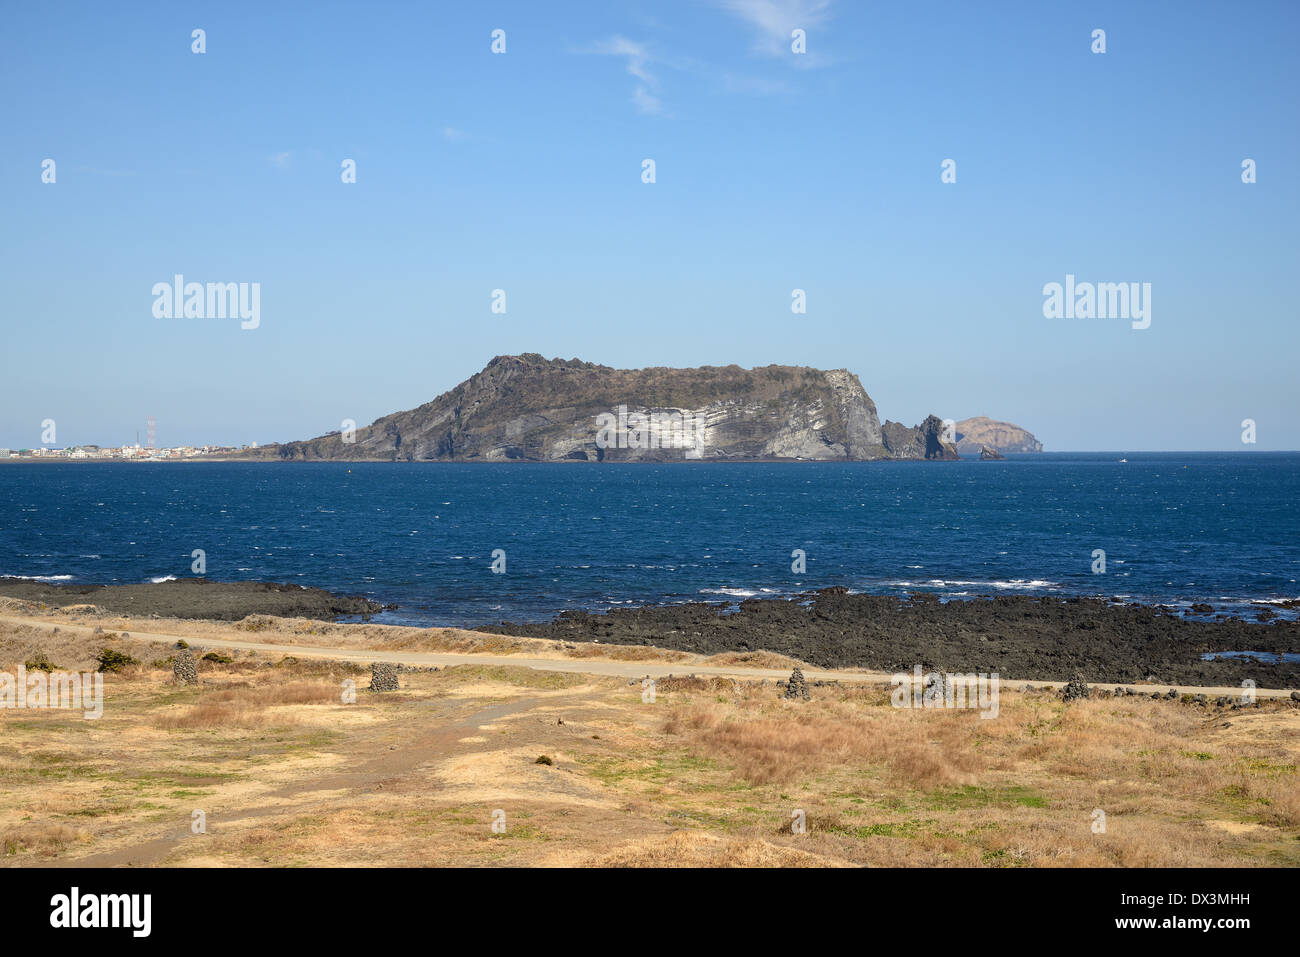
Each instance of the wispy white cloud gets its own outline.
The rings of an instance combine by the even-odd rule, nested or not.
[[[287,168],[290,164],[292,156],[292,151],[285,151],[273,154],[268,158],[271,164],[276,167],[282,169]]]
[[[587,51],[598,55],[618,57],[624,60],[626,72],[637,80],[631,99],[641,112],[654,115],[666,115],[663,105],[656,92],[659,80],[649,67],[655,60],[645,46],[620,36],[616,35],[593,46]]]
[[[718,0],[721,7],[749,24],[756,34],[755,52],[776,56],[791,55],[792,31],[798,28],[810,32],[828,19],[833,0]],[[796,65],[808,66],[826,62],[823,57],[806,54],[792,58]]]
[[[469,134],[462,130],[449,126],[442,128],[442,134],[445,139],[451,142],[461,142],[469,138]]]
[[[659,98],[652,94],[643,86],[637,86],[633,94],[633,101],[641,112],[653,115],[663,115],[665,111]]]

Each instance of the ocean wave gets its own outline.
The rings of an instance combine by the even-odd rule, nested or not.
[[[745,598],[757,596],[758,592],[753,590],[741,588],[730,588],[724,587],[713,589],[700,589],[698,593],[705,594],[717,594]]]
[[[894,587],[921,588],[993,588],[1003,590],[1028,589],[1053,589],[1062,587],[1060,583],[1043,580],[1026,580],[1022,579],[1006,580],[955,580],[933,579],[923,582],[901,580],[886,582],[885,586]]]
[[[150,582],[154,584],[177,580],[175,575],[167,575],[165,576],[154,577],[150,578]]]
[[[69,581],[73,579],[73,575],[30,576],[27,575],[10,575],[2,577],[33,581],[48,582]]]

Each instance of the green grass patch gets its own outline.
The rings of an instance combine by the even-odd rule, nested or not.
[[[1243,762],[1247,769],[1253,773],[1258,773],[1267,775],[1284,774],[1294,774],[1297,770],[1297,764],[1281,764],[1273,763],[1263,759],[1245,759]]]
[[[982,787],[968,785],[963,787],[939,789],[928,794],[922,802],[925,806],[937,810],[961,810],[985,807],[1016,807],[1047,808],[1048,798],[1033,790],[1024,786]]]
[[[719,770],[719,764],[712,759],[694,756],[685,752],[680,752],[642,761],[614,757],[596,756],[579,756],[576,760],[586,773],[602,783],[611,786],[632,782],[671,784],[683,791],[716,789],[713,784],[698,785],[682,780],[684,775],[695,773],[711,774]]]
[[[897,822],[876,822],[862,825],[840,821],[827,824],[819,823],[814,820],[810,823],[810,830],[838,834],[861,840],[873,837],[888,837],[911,838],[932,831],[938,822],[933,819],[910,819]]]
[[[711,811],[694,808],[685,808],[673,810],[665,816],[664,822],[675,827],[705,829],[711,831],[733,832],[743,828],[749,828],[766,818],[769,812],[750,807],[743,807],[730,812]]]

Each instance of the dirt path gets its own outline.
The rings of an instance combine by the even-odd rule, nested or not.
[[[499,655],[336,648],[257,642],[236,638],[183,636],[139,628],[134,622],[129,633],[133,639],[172,644],[181,639],[197,646],[228,648],[300,657],[368,663],[379,660],[415,666],[489,665],[523,667],[546,671],[638,679],[648,676],[658,678],[674,675],[724,676],[754,680],[785,680],[790,674],[784,670],[705,664],[702,655],[683,661],[660,663],[648,660],[626,661],[528,655]],[[890,674],[884,671],[803,669],[808,681],[832,681],[889,684]],[[1180,686],[1175,684],[1137,685],[1112,682],[1092,682],[1092,686],[1102,688],[1124,687],[1147,693],[1173,688],[1180,693],[1233,696],[1241,693],[1241,686],[1214,687]],[[0,616],[0,622],[93,634],[93,628],[64,621],[54,621],[18,616]],[[1286,698],[1291,693],[1287,690],[1258,688],[1256,693],[1259,698]],[[1061,687],[1066,683],[1059,681],[1033,681],[1039,687]],[[1005,686],[1012,686],[1011,679],[1002,679]]]
[[[452,754],[465,733],[515,713],[528,710],[539,704],[540,699],[528,698],[490,705],[443,726],[410,746],[389,750],[351,770],[335,772],[285,784],[263,795],[259,804],[231,813],[214,812],[211,819],[220,821],[222,827],[250,819],[282,817],[308,811],[319,803],[308,795],[345,790],[354,792],[382,788],[385,783]],[[192,839],[189,830],[181,826],[155,838],[119,849],[89,856],[42,862],[39,866],[60,867],[112,867],[157,865],[184,842]],[[570,699],[548,699],[548,704]]]

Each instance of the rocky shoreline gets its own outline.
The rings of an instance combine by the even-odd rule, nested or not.
[[[92,585],[54,584],[14,578],[0,578],[0,596],[64,607],[71,605],[93,605],[102,610],[123,615],[235,621],[252,614],[308,618],[331,621],[344,617],[370,617],[389,607],[360,596],[343,596],[321,589],[281,583],[259,582],[221,583],[202,578],[180,579],[156,583],[121,585]]]
[[[855,594],[836,586],[789,599],[750,599],[737,604],[697,603],[616,609],[603,613],[565,612],[549,622],[497,622],[475,630],[513,636],[648,646],[710,655],[724,652],[767,651],[790,656],[821,668],[854,667],[905,672],[920,664],[953,672],[996,672],[1007,680],[1069,680],[1079,673],[1087,681],[1236,687],[1248,678],[1263,688],[1300,689],[1300,662],[1244,657],[1203,660],[1202,655],[1227,652],[1300,653],[1300,621],[1188,620],[1172,609],[1094,598],[1002,596],[943,602],[935,594],[918,592],[907,598]],[[0,596],[57,606],[92,605],[105,612],[130,616],[235,621],[256,614],[332,621],[354,617],[366,619],[394,606],[314,588],[271,582],[220,583],[200,578],[131,585],[71,585],[0,577]],[[1214,610],[1207,606],[1195,606],[1200,615]]]
[[[1201,655],[1226,652],[1300,653],[1300,622],[1254,623],[1235,619],[1210,622],[1186,620],[1174,610],[1102,599],[1010,596],[943,602],[931,593],[917,593],[908,598],[851,594],[841,588],[830,588],[793,599],[751,599],[732,606],[703,603],[618,609],[601,614],[566,612],[547,624],[501,622],[478,630],[509,635],[622,644],[639,644],[705,654],[763,650],[791,656],[822,668],[857,667],[903,672],[921,663],[954,672],[996,672],[1004,679],[1070,680],[1076,673],[1093,682],[1143,682],[1207,686],[1236,686],[1248,678],[1263,688],[1300,689],[1300,663],[1246,658],[1202,660]]]

